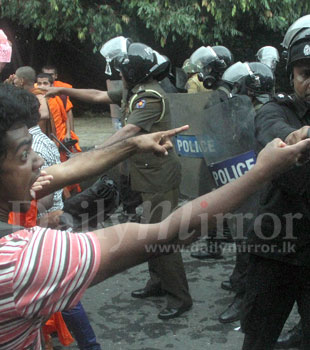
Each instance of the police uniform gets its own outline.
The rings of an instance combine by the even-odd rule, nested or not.
[[[305,345],[304,349],[310,349],[310,205],[310,162],[301,166],[296,166],[266,185],[260,196],[260,206],[254,228],[249,237],[249,249],[251,253],[247,278],[246,293],[244,301],[241,324],[246,335],[243,350],[263,349],[265,350],[272,349],[296,300],[298,304],[299,312],[302,317]],[[259,150],[274,138],[279,136],[283,141],[292,132],[310,123],[310,109],[307,105],[296,97],[279,94],[273,101],[266,104],[259,110],[255,119],[256,136]]]
[[[198,79],[198,74],[194,74],[193,76],[189,78],[185,86],[185,89],[186,87],[188,93],[195,93],[212,91],[213,90],[206,89],[203,84],[203,82]]]
[[[180,163],[174,150],[169,150],[168,155],[164,157],[158,157],[152,154],[137,154],[130,158],[130,166],[131,184],[132,190],[140,192],[143,200],[143,223],[153,223],[158,222],[165,218],[177,206],[179,193],[179,186],[181,179],[181,168]],[[122,111],[124,124],[132,124],[141,128],[141,133],[163,131],[169,129],[171,125],[169,104],[164,92],[156,80],[150,80],[142,84],[138,84],[130,91],[123,90],[122,97]],[[150,275],[150,279],[147,283],[146,290],[161,289],[167,293],[167,307],[170,308],[188,307],[192,305],[192,300],[190,295],[181,254],[179,253],[175,253],[151,259],[148,263]],[[120,92],[109,92],[109,97],[115,102],[120,102]]]

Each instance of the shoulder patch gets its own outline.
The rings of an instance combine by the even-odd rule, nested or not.
[[[141,99],[136,103],[135,107],[139,109],[145,108],[146,104],[146,100],[145,99]]]
[[[273,96],[272,101],[274,101],[278,103],[279,104],[289,105],[293,103],[293,97],[285,93],[278,93]]]

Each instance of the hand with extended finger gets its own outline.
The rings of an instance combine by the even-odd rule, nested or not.
[[[168,155],[168,150],[172,148],[173,146],[171,138],[177,134],[188,129],[190,127],[187,125],[181,127],[165,131],[158,132],[150,134],[146,134],[135,137],[133,139],[137,146],[140,152],[153,152],[158,155]]]
[[[310,156],[310,139],[306,139],[298,142],[292,145],[288,145],[280,139],[278,138],[272,141],[266,145],[264,149],[259,153],[256,165],[256,168],[260,169],[264,175],[271,178],[276,175],[289,169],[289,168],[297,163],[308,161]]]

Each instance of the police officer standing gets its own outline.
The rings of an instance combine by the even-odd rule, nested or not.
[[[245,293],[245,287],[249,257],[245,244],[246,243],[247,235],[253,223],[252,219],[247,219],[246,216],[250,214],[254,219],[258,208],[258,202],[259,198],[258,194],[253,194],[242,207],[238,209],[237,213],[243,215],[242,227],[238,227],[237,221],[231,219],[229,220],[236,246],[236,261],[234,269],[229,279],[222,282],[221,287],[226,290],[233,291],[236,293],[233,301],[219,316],[220,323],[228,323],[236,321],[240,319],[240,312],[242,303]],[[256,113],[264,104],[270,100],[274,90],[275,81],[273,71],[265,64],[258,62],[237,62],[226,70],[223,75],[221,81],[222,86],[226,86],[233,95],[244,95],[249,97]],[[252,125],[253,134],[247,135],[241,139],[239,153],[250,151],[254,144],[255,137],[253,123]],[[248,116],[251,114],[249,109]],[[240,126],[244,123],[243,119]]]
[[[309,233],[310,221],[309,203],[310,197],[310,164],[299,163],[289,171],[280,176],[274,181],[267,184],[260,197],[260,205],[258,217],[249,238],[251,251],[244,302],[241,323],[245,335],[243,350],[266,350],[273,349],[284,324],[296,300],[297,302],[302,323],[303,337],[302,349],[310,349],[310,237]],[[274,137],[279,137],[287,143],[292,144],[309,137],[310,123],[310,14],[299,19],[288,29],[282,45],[288,50],[287,65],[287,71],[294,89],[294,96],[279,95],[271,102],[264,105],[259,111],[255,119],[256,137],[261,148]]]
[[[123,83],[123,89],[118,91],[103,91],[83,89],[51,89],[50,93],[65,93],[73,97],[79,98],[85,101],[96,103],[114,103],[121,104],[123,119],[123,127],[108,139],[104,144],[105,146],[140,133],[148,133],[170,129],[170,113],[169,104],[164,91],[152,74],[158,74],[159,66],[156,55],[151,48],[141,43],[134,43],[123,37],[116,37],[108,42],[102,47],[101,52],[106,59],[108,73],[110,62],[120,72]],[[130,158],[131,189],[141,193],[143,202],[142,223],[149,223],[161,222],[178,205],[179,187],[181,179],[181,167],[175,151],[171,149],[165,157],[159,157],[151,154],[145,155],[139,154]],[[167,305],[157,316],[164,320],[177,317],[192,307],[192,301],[182,259],[181,252],[171,254],[152,259],[148,262],[150,278],[145,287],[132,292],[132,297],[144,299],[148,297],[167,296]]]

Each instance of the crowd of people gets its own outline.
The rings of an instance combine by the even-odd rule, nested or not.
[[[303,349],[310,349],[310,291],[307,287],[310,272],[308,227],[310,222],[308,206],[310,196],[308,183],[310,147],[310,15],[301,18],[290,26],[281,45],[287,50],[286,69],[294,91],[292,95],[275,92],[275,71],[280,54],[273,46],[265,46],[258,50],[255,62],[235,62],[232,52],[224,46],[201,46],[184,62],[182,74],[187,74],[186,84],[179,85],[169,59],[146,45],[121,36],[109,40],[100,51],[105,59],[107,76],[114,69],[120,73],[123,87],[118,90],[77,89],[58,80],[56,67],[46,65],[38,75],[30,66],[19,67],[0,87],[0,327],[0,349],[33,349],[52,348],[50,333],[57,330],[64,342],[72,340],[64,336],[69,328],[81,349],[101,349],[80,300],[86,288],[142,262],[148,262],[149,277],[144,287],[132,292],[134,298],[166,296],[166,305],[158,314],[158,319],[165,320],[177,317],[190,310],[193,304],[180,249],[200,238],[199,227],[208,222],[209,232],[206,247],[191,256],[200,259],[220,258],[222,252],[216,236],[218,214],[233,213],[243,204],[243,214],[251,214],[241,238],[233,219],[225,220],[236,245],[245,249],[237,249],[235,268],[230,278],[222,283],[222,288],[236,293],[235,301],[218,317],[221,323],[240,321],[244,335],[243,350],[270,350],[278,346],[298,345]],[[255,165],[242,176],[177,208],[182,171],[179,158],[172,146],[172,137],[187,130],[190,125],[172,129],[168,92],[199,93],[202,99],[215,91],[217,97],[205,108],[245,96],[255,112],[253,139],[256,143],[257,160]],[[127,195],[138,196],[142,207],[142,218],[103,228],[85,229],[79,234],[64,218],[64,202],[82,191],[79,184],[89,177],[98,176],[128,158],[129,167]],[[101,145],[87,152],[82,152],[75,132],[71,98],[93,103],[118,104],[121,108],[123,126]],[[296,300],[301,320],[299,325],[283,339],[278,338]],[[249,151],[245,142],[243,151]]]

